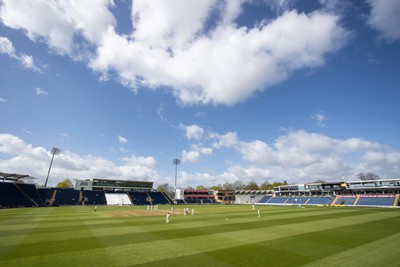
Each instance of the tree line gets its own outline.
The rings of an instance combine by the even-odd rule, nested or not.
[[[282,182],[276,182],[270,183],[266,181],[259,185],[253,180],[251,180],[248,184],[244,184],[242,181],[238,180],[233,183],[231,183],[225,182],[227,183],[206,187],[208,186],[199,185],[195,187],[193,187],[189,186],[184,189],[207,190],[262,190],[273,190],[274,188],[275,187],[288,184],[286,181]],[[169,194],[169,195],[173,195],[174,191],[174,187],[167,183],[159,185],[156,189],[156,191],[161,192],[165,192]]]
[[[276,182],[270,183],[266,181],[259,185],[252,179],[248,184],[244,184],[242,181],[238,180],[233,183],[228,183],[220,184],[208,187],[201,185],[194,187],[189,186],[185,189],[208,190],[272,190],[276,187],[283,185],[287,185],[288,184],[285,179],[283,182]],[[371,172],[366,173],[360,173],[356,175],[357,178],[364,181],[367,180],[377,180],[381,178],[376,174]],[[174,193],[174,187],[167,183],[159,185],[156,189],[156,191],[161,192],[166,192],[172,196]],[[56,187],[61,188],[73,188],[72,181],[68,178],[58,183]],[[316,180],[315,183],[325,183],[325,181],[321,180]]]

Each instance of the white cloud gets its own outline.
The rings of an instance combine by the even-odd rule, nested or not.
[[[45,90],[39,87],[37,87],[36,89],[35,87],[36,94],[42,96],[48,96],[48,92]]]
[[[387,40],[400,40],[400,15],[400,1],[396,0],[384,0],[386,1],[378,0],[366,0],[371,6],[371,11],[370,16],[368,20],[368,24],[374,29],[381,33],[382,37]]]
[[[182,186],[211,185],[223,184],[227,182],[232,183],[239,179],[245,183],[253,180],[260,184],[265,181],[281,181],[285,180],[291,183],[298,183],[320,179],[331,181],[338,181],[343,171],[346,179],[355,179],[356,173],[372,171],[382,178],[397,178],[400,171],[400,152],[379,144],[356,138],[342,139],[336,139],[320,134],[307,132],[300,130],[283,134],[277,138],[270,144],[257,140],[248,142],[240,140],[236,134],[213,134],[213,139],[207,141],[222,144],[211,149],[210,147],[193,144],[190,151],[186,151],[185,171],[180,171],[178,177],[178,184]],[[164,177],[158,174],[157,169],[159,164],[153,156],[141,156],[133,155],[122,158],[122,164],[118,165],[109,160],[99,156],[89,155],[81,155],[68,151],[64,151],[54,159],[49,184],[54,185],[66,178],[83,179],[98,177],[119,179],[148,180],[157,183],[171,182],[172,177]],[[10,134],[0,134],[0,169],[6,172],[25,173],[38,178],[37,182],[43,184],[46,176],[51,156],[50,151],[42,147],[36,147],[25,143],[22,139]],[[229,150],[232,161],[226,169],[213,170],[209,168],[207,172],[189,172],[190,165],[195,164],[203,157],[213,156],[213,166],[219,165],[215,161],[223,150]],[[242,158],[242,161],[233,161],[235,153]],[[226,142],[227,139],[235,141]],[[204,166],[205,160],[200,164]]]
[[[0,97],[0,103],[4,103],[8,102],[8,100]]]
[[[328,119],[324,113],[325,112],[320,111],[320,112],[313,115],[311,117],[315,122],[317,127],[321,127],[322,128],[326,127],[326,122]]]
[[[27,129],[22,129],[23,132],[30,135],[33,135],[33,132]]]
[[[179,45],[165,48],[170,42],[165,39],[166,45],[149,46],[147,42],[132,41],[109,30],[91,63],[91,67],[98,72],[107,72],[111,69],[116,70],[122,83],[135,89],[143,85],[154,88],[164,85],[170,86],[173,90],[174,95],[183,103],[222,104],[230,105],[242,101],[261,90],[285,79],[295,70],[315,67],[323,65],[325,55],[338,49],[343,45],[343,41],[346,37],[346,31],[337,25],[339,18],[334,15],[316,12],[309,15],[299,14],[293,11],[285,13],[272,22],[261,27],[252,29],[238,28],[233,24],[227,25],[221,24],[207,35],[193,36],[193,40],[187,43],[183,50]],[[156,38],[153,43],[164,43]],[[117,46],[121,49],[111,49]]]
[[[191,151],[184,150],[183,159],[188,162],[199,162],[202,158],[212,154],[214,158],[221,150],[233,150],[242,158],[243,162],[231,162],[227,172],[246,181],[254,180],[260,183],[266,180],[286,180],[292,182],[301,182],[322,179],[339,179],[342,172],[349,176],[354,177],[358,172],[374,171],[382,177],[391,178],[397,176],[400,160],[400,153],[389,149],[383,145],[358,138],[350,138],[342,140],[329,137],[325,135],[298,130],[284,133],[269,144],[261,140],[248,141],[242,141],[236,133],[229,132],[225,134],[210,133],[208,136],[209,140],[205,138],[197,141],[202,145],[191,144]],[[209,154],[200,152],[208,141],[213,148]]]
[[[114,74],[120,83],[134,90],[145,88],[170,88],[174,96],[183,104],[198,104],[231,105],[241,102],[273,85],[287,79],[294,71],[322,66],[327,55],[336,51],[344,45],[349,34],[340,24],[340,16],[321,10],[306,14],[289,9],[292,1],[284,0],[275,1],[277,6],[286,11],[274,18],[267,18],[260,22],[254,22],[256,26],[249,28],[236,25],[236,19],[244,12],[243,3],[253,1],[177,0],[156,1],[152,0],[133,0],[131,17],[133,29],[130,35],[121,35],[116,32],[116,21],[109,9],[113,7],[113,2],[105,0],[65,1],[16,1],[4,0],[0,12],[3,24],[14,29],[21,29],[34,41],[43,41],[54,51],[61,54],[67,54],[76,60],[89,61],[89,67],[99,74],[101,80],[108,80]]]
[[[182,161],[185,162],[198,162],[201,157],[201,153],[198,151],[193,151],[195,150],[189,151],[183,150],[182,155]]]
[[[4,37],[0,37],[0,53],[6,54],[10,56],[11,57],[16,57],[16,53],[15,48],[14,48],[12,43],[8,38]]]
[[[167,121],[167,118],[163,115],[166,105],[165,103],[161,103],[158,108],[157,111],[157,113],[162,121]]]
[[[19,56],[19,60],[21,64],[22,64],[25,69],[31,69],[37,72],[42,72],[42,70],[37,66],[36,65],[34,61],[33,57],[25,54],[23,54]]]
[[[118,138],[118,142],[122,144],[124,144],[128,143],[128,140],[124,137],[120,135],[118,135],[117,138]]]
[[[161,183],[166,181],[167,178],[159,176],[154,169],[157,165],[156,160],[152,157],[140,157],[134,156],[122,158],[124,164],[119,166],[112,162],[104,158],[91,155],[86,155],[82,156],[69,151],[65,151],[58,155],[54,159],[49,180],[49,185],[54,186],[59,182],[66,178],[75,179],[85,179],[98,177],[107,178],[139,180],[148,180]],[[42,147],[34,147],[26,143],[19,138],[10,134],[0,134],[0,169],[6,172],[23,173],[38,178],[37,183],[44,184],[50,161],[51,155],[50,151]]]
[[[184,130],[185,130],[186,138],[189,140],[197,140],[201,139],[204,133],[204,129],[195,124],[187,126],[182,124],[180,124],[180,128]]]
[[[61,138],[64,140],[70,140],[72,137],[70,134],[66,133],[60,133]]]
[[[6,54],[10,57],[15,59],[18,60],[25,69],[29,69],[33,70],[37,72],[42,72],[40,68],[34,63],[34,60],[32,56],[24,54],[25,53],[17,53],[12,43],[8,38],[0,36],[0,53]]]
[[[103,33],[108,26],[115,25],[115,20],[108,8],[112,5],[112,1],[105,0],[63,1],[54,1],[40,0],[36,1],[22,0],[4,0],[0,9],[0,15],[3,24],[11,28],[24,30],[29,38],[34,41],[43,41],[55,52],[62,54],[68,53],[72,56],[84,47],[74,41],[74,34],[80,34],[87,42],[94,43],[100,41]]]

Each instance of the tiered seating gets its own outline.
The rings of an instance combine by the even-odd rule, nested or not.
[[[266,203],[274,196],[270,195],[267,195],[265,196],[259,201],[256,203]]]
[[[182,199],[177,199],[175,200],[176,204],[186,204],[186,202]]]
[[[353,205],[356,199],[356,197],[350,196],[352,197],[341,196],[336,202],[336,204],[341,205],[347,205],[345,206]]]
[[[167,200],[169,204],[173,204],[173,200],[172,199],[166,192],[162,192],[162,193],[165,197]]]
[[[186,203],[189,204],[202,204],[202,200],[200,199],[185,199]]]
[[[63,188],[56,188],[57,192],[56,194],[53,202],[53,206],[68,205],[79,205],[79,191],[77,190],[72,189],[68,188],[69,189]]]
[[[329,197],[321,197],[317,196],[319,197],[310,197],[310,199],[307,203],[307,205],[330,205],[334,199],[335,198]]]
[[[82,190],[82,197],[87,199],[85,202],[85,204],[90,205],[105,205],[107,204],[105,195],[104,191],[94,191]]]
[[[297,197],[290,197],[286,203],[287,204],[302,205],[306,203],[309,199],[309,197],[299,196]]]
[[[56,189],[52,188],[37,188],[38,194],[42,201],[43,205],[49,205],[53,194]]]
[[[394,200],[395,200],[395,196],[387,197],[374,197],[362,196],[364,197],[360,197],[356,205],[357,206],[364,206],[362,205],[369,206],[393,206]]]
[[[168,200],[166,198],[162,192],[149,192],[148,195],[152,200],[152,203],[155,204],[169,204]]]
[[[203,199],[202,202],[204,204],[214,204],[216,202],[215,199]]]
[[[24,186],[19,186],[13,183],[2,182],[0,185],[0,207],[27,207],[38,206],[38,204],[41,203],[38,199],[39,203],[36,203],[30,198],[29,194],[31,194],[33,190],[37,190],[36,189],[35,185],[27,184],[22,185]],[[28,193],[25,193],[24,190],[28,190]],[[18,184],[21,185],[23,184]]]
[[[24,195],[31,200],[32,203],[33,201],[34,206],[43,206],[43,204],[41,200],[35,185],[31,184],[17,184],[16,182],[15,186],[17,186],[20,190],[24,192]]]
[[[268,204],[283,204],[289,199],[286,197],[272,197],[268,202]]]
[[[149,205],[152,203],[149,200],[149,195],[145,192],[132,192],[133,191],[129,192],[130,199],[131,198],[134,205]]]

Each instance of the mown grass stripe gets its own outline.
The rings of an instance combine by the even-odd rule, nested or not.
[[[97,255],[98,264],[106,264],[106,266],[113,265],[113,259],[109,257],[98,241],[96,237],[92,236],[85,239],[84,241],[76,242],[76,235],[72,232],[68,232],[68,235],[71,235],[69,241],[62,240],[50,242],[31,243],[30,240],[35,237],[35,230],[41,231],[46,223],[41,224],[39,223],[35,229],[32,229],[32,235],[25,235],[24,242],[17,245],[11,246],[10,252],[5,256],[2,262],[6,262],[9,260],[16,260],[20,263],[16,266],[24,265],[29,266],[28,264],[23,264],[23,258],[30,257],[30,262],[34,262],[36,264],[46,266],[52,262],[47,262],[47,257],[51,254],[57,254],[59,255],[66,254],[70,251],[80,251],[80,252],[91,249],[102,249],[103,251]],[[66,215],[59,213],[59,210],[54,210],[46,215],[47,217],[52,218]],[[79,226],[75,226],[80,230],[85,230],[90,233],[89,229],[81,219]],[[75,223],[80,220],[77,219],[76,218]],[[69,259],[65,259],[65,261],[69,261]],[[71,238],[74,235],[75,239]]]
[[[119,261],[119,265],[124,266],[139,264],[149,263],[154,261],[172,258],[199,254],[216,250],[226,249],[230,250],[237,246],[249,245],[261,242],[270,242],[275,239],[285,238],[306,233],[318,233],[325,232],[340,227],[348,227],[353,224],[357,225],[361,222],[380,220],[382,217],[377,218],[374,214],[363,214],[363,215],[346,218],[338,218],[330,220],[330,223],[323,224],[306,222],[301,223],[271,226],[266,225],[262,230],[258,229],[251,229],[235,232],[216,233],[211,236],[184,237],[177,239],[168,239],[161,241],[144,242],[139,245],[127,245],[107,248]],[[398,217],[400,214],[392,214],[390,213],[383,217],[390,220]],[[125,255],[141,255],[133,260]],[[237,251],[240,255],[244,254]]]
[[[28,227],[24,234],[13,236],[12,241],[14,245],[23,242],[26,238],[26,236],[30,234],[44,219],[44,214],[48,214],[48,211],[43,210],[25,209],[13,209],[9,213],[7,209],[2,215],[2,219],[0,223],[1,230],[2,229],[11,227],[17,223],[28,218],[29,218],[27,223],[25,223],[25,227]],[[4,231],[0,231],[0,260],[6,257],[15,247],[12,245],[10,247],[10,237],[3,235]],[[6,213],[9,217],[5,216]]]
[[[397,230],[396,226],[399,222],[400,216],[399,210],[387,209],[321,208],[310,208],[300,209],[284,207],[263,207],[262,219],[258,219],[256,213],[247,206],[194,206],[197,216],[185,216],[175,213],[170,224],[166,225],[164,216],[147,216],[113,217],[105,216],[108,211],[120,211],[124,214],[131,210],[143,210],[143,207],[101,207],[96,214],[92,208],[80,207],[65,207],[33,210],[39,214],[31,217],[23,215],[27,211],[21,211],[21,215],[25,222],[14,225],[14,230],[10,218],[15,217],[18,212],[13,212],[8,220],[6,212],[0,211],[6,230],[0,229],[0,250],[12,251],[0,260],[0,266],[46,266],[50,263],[57,266],[131,266],[141,264],[148,266],[162,265],[169,266],[197,265],[192,261],[197,258],[201,263],[217,264],[221,266],[245,266],[247,261],[255,266],[265,266],[266,259],[265,250],[282,254],[280,258],[275,259],[274,266],[285,266],[285,258],[301,259],[297,263],[310,264],[330,255],[345,253],[379,239],[387,238]],[[342,241],[348,238],[350,242],[347,247],[344,242],[335,243],[336,235],[330,234],[335,228]],[[371,229],[376,230],[376,235],[366,239],[362,235],[368,235]],[[306,251],[315,249],[323,251],[324,255]],[[361,243],[353,242],[352,239],[361,239]],[[257,264],[259,258],[264,264]]]
[[[320,258],[315,261],[302,266],[306,267],[323,266],[332,267],[341,266],[345,267],[347,266],[351,267],[378,266],[394,266],[393,263],[399,263],[399,249],[397,245],[400,238],[400,233],[397,233],[356,247],[325,257]]]
[[[234,234],[235,231],[242,231],[246,229],[255,229],[267,227],[254,217],[250,217],[246,213],[239,219],[232,219],[227,224],[224,220],[220,225],[221,218],[217,221],[213,218],[210,225],[204,225],[196,227],[186,227],[184,223],[177,224],[177,228],[171,229],[162,228],[162,230],[152,231],[141,229],[141,232],[136,231],[130,234],[121,231],[115,232],[111,235],[102,235],[108,231],[105,227],[101,229],[100,234],[95,237],[106,247],[136,244],[145,242],[179,238],[182,236],[187,237],[193,237],[207,235],[212,235],[218,233],[227,233]],[[58,228],[67,228],[68,231],[55,231],[51,229],[45,234],[43,234],[43,229],[48,229],[46,223],[43,223],[43,227],[39,228],[37,232],[32,232],[28,241],[19,246],[26,251],[25,256],[31,256],[38,252],[36,248],[45,246],[49,247],[44,253],[50,254],[65,250],[72,251],[91,249],[87,244],[92,242],[92,236],[87,231],[83,236],[76,233],[83,221],[75,220],[72,226],[65,224],[60,224],[64,227],[56,227]],[[268,220],[268,227],[272,227],[275,225],[292,224],[311,221],[317,222],[336,218],[338,213],[334,214],[326,213],[322,214],[318,212],[317,215],[313,213],[306,213],[300,214],[295,217],[289,216],[285,218],[274,219],[264,218],[260,221]],[[351,212],[347,211],[340,216],[352,216],[358,213],[355,211]],[[164,221],[160,222],[158,218],[152,218],[157,221],[158,227],[164,226]],[[92,232],[100,225],[93,226],[90,228]],[[51,235],[51,238],[46,239],[41,235]],[[119,229],[117,223],[113,223],[114,229]],[[74,246],[68,246],[72,242],[78,244]],[[138,230],[136,222],[132,227]],[[35,234],[40,236],[40,239],[35,239]],[[61,216],[59,213],[52,216]],[[195,218],[189,217],[190,218],[196,220]]]

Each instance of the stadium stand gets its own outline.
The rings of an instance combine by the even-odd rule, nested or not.
[[[107,203],[104,191],[96,191],[82,190],[81,193],[82,193],[82,197],[86,205],[106,205]]]
[[[274,196],[271,195],[267,195],[265,196],[258,202],[259,204],[266,203]]]
[[[378,196],[380,195],[376,195],[372,196],[360,196],[356,204],[356,206],[393,206],[395,200],[395,196],[393,194],[392,196],[388,195]]]
[[[323,182],[294,185],[284,185],[276,187],[272,190],[208,190],[183,189],[181,194],[174,193],[177,198],[173,201],[165,192],[155,192],[152,188],[152,182],[99,179],[94,179],[92,184],[89,179],[79,181],[75,188],[36,188],[32,180],[23,179],[37,179],[26,175],[0,172],[0,208],[29,207],[75,205],[132,205],[199,204],[229,204],[233,203],[242,204],[289,205],[333,205],[381,207],[399,207],[400,179],[388,179],[361,181]]]
[[[57,188],[56,191],[55,197],[53,197],[53,206],[73,205],[79,205],[80,199],[79,195],[79,191],[73,189],[67,188]]]
[[[132,203],[135,205],[150,205],[152,204],[150,200],[149,195],[145,192],[135,192],[131,191],[130,193],[129,191],[129,195],[132,200]]]
[[[161,192],[148,192],[148,196],[151,198],[151,202],[154,204],[170,204],[168,200],[165,195]]]
[[[316,196],[314,197],[310,197],[308,202],[305,204],[310,205],[331,205],[334,199],[334,197],[328,196],[325,197],[321,196]]]
[[[268,202],[268,204],[285,204],[288,200],[290,198],[286,197],[272,197]]]
[[[56,190],[53,188],[38,188],[37,190],[40,197],[44,206],[49,206],[51,202],[52,204],[52,199],[53,195]]]
[[[289,198],[287,202],[284,204],[289,204],[300,205],[300,204],[302,205],[309,201],[309,197],[300,196],[298,197],[293,197]]]
[[[338,205],[353,206],[357,198],[357,196],[350,196],[344,195],[342,196],[338,196],[336,201],[335,204]]]
[[[35,185],[31,184],[21,184],[5,182],[0,182],[0,207],[28,207],[41,206],[42,204],[36,189]]]

